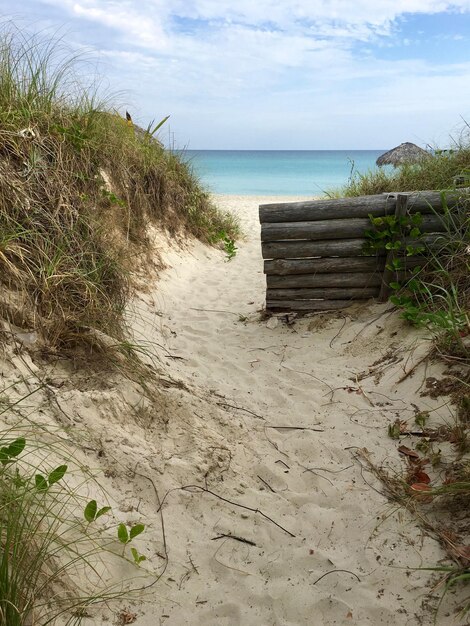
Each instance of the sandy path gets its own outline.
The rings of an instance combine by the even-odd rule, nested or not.
[[[158,455],[171,445],[158,480],[160,485],[201,483],[224,497],[262,511],[284,529],[255,513],[233,507],[208,495],[174,494],[165,507],[170,563],[164,586],[139,618],[137,624],[277,626],[351,624],[361,625],[432,624],[432,615],[421,608],[429,573],[401,569],[435,563],[443,554],[432,540],[424,538],[404,514],[394,514],[385,499],[364,482],[359,465],[354,462],[352,446],[367,447],[380,460],[396,455],[395,444],[385,435],[388,422],[413,416],[410,400],[418,401],[422,408],[431,407],[430,399],[416,399],[416,389],[422,381],[411,378],[397,386],[397,379],[421,351],[415,349],[416,337],[381,305],[357,307],[342,315],[320,316],[270,328],[258,315],[265,299],[257,215],[258,198],[220,197],[219,205],[239,211],[248,237],[231,263],[224,262],[224,254],[198,245],[189,252],[168,254],[168,265],[156,292],[142,297],[136,308],[142,319],[136,325],[136,336],[165,346],[154,349],[172,375],[188,384],[193,392],[183,400],[192,403],[191,415],[184,423],[170,417],[170,444],[155,431],[148,434],[149,441],[158,441]],[[372,376],[357,384],[356,376],[380,359],[384,359],[384,372],[377,386]],[[221,534],[233,534],[256,545],[225,538],[213,540]]]

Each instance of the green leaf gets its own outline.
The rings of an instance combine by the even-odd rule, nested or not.
[[[392,262],[393,268],[396,270],[402,269],[403,267],[403,263],[401,259],[393,259]]]
[[[110,506],[107,506],[100,508],[96,514],[95,519],[97,519],[111,510],[111,508]]]
[[[130,539],[133,539],[142,533],[145,529],[145,525],[141,524],[136,524],[131,528],[130,533]]]
[[[118,527],[117,532],[119,541],[123,544],[127,544],[130,541],[128,532],[126,527],[122,522]]]
[[[97,504],[96,500],[91,500],[86,506],[84,510],[84,516],[86,520],[90,523],[96,519],[97,511]]]
[[[410,232],[410,236],[414,238],[416,238],[420,236],[421,234],[421,232],[419,228],[415,227]]]
[[[140,555],[138,551],[133,547],[131,547],[131,551],[134,561],[137,565],[146,560],[146,558],[144,555]]]
[[[6,450],[6,453],[11,457],[15,457],[19,455],[24,450],[26,443],[26,439],[22,437],[17,439],[10,444]]]
[[[421,285],[417,279],[413,278],[408,282],[408,288],[413,292],[420,292],[421,290]]]
[[[5,465],[12,462],[8,454],[8,448],[6,447],[2,447],[0,450],[0,462],[4,465]]]
[[[131,547],[131,552],[134,560],[137,565],[139,562],[139,554],[137,550],[133,547]]]
[[[56,468],[49,474],[48,479],[49,486],[54,485],[52,484],[56,483],[62,479],[65,474],[67,470],[67,465],[61,465]]]
[[[48,486],[47,480],[46,480],[44,476],[38,474],[36,475],[35,476],[35,485],[38,490],[43,490],[41,491],[47,490]]]
[[[146,132],[152,136],[158,131],[165,122],[169,119],[170,115],[169,115],[164,118],[151,130],[150,129]]]
[[[389,284],[390,288],[391,288],[396,291],[400,289],[401,287],[401,285],[397,282],[390,282]]]

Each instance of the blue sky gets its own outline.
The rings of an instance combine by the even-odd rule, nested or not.
[[[0,0],[3,20],[12,19],[24,29],[62,34],[70,48],[84,53],[94,61],[86,69],[97,68],[111,91],[117,92],[121,110],[127,107],[140,125],[172,115],[161,138],[195,149],[387,149],[404,141],[442,146],[460,133],[466,119],[470,124],[470,0],[231,0],[21,0]]]

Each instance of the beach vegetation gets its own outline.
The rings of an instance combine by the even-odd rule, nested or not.
[[[123,523],[115,524],[111,507],[106,505],[99,507],[95,498],[88,501],[81,495],[92,489],[100,493],[100,498],[104,501],[106,496],[92,472],[78,462],[63,434],[51,428],[40,426],[21,414],[17,407],[24,398],[12,404],[2,397],[3,408],[0,414],[10,418],[15,415],[14,424],[0,433],[0,626],[26,626],[33,623],[42,626],[55,623],[59,618],[61,624],[79,624],[86,608],[106,600],[118,599],[130,591],[124,580],[114,580],[107,568],[114,564],[123,563],[135,568],[147,559],[134,546],[127,550],[127,545],[145,530],[145,524],[133,524],[128,531]],[[151,580],[155,575],[151,572],[140,572],[137,578]],[[62,458],[66,461],[58,465],[52,459]]]
[[[414,163],[405,163],[394,168],[376,168],[362,173],[356,170],[351,175],[347,185],[333,193],[339,197],[348,197],[377,194],[388,192],[404,192],[443,189],[451,189],[458,185],[464,187],[470,184],[470,140],[468,136],[468,127],[459,140],[454,142],[451,148],[446,150],[435,149],[427,158]]]
[[[442,360],[448,368],[441,380],[425,379],[427,390],[420,394],[447,397],[441,408],[433,413],[434,426],[430,422],[430,411],[417,411],[414,426],[399,418],[388,425],[388,436],[397,441],[406,436],[412,448],[401,445],[397,448],[407,467],[401,472],[394,472],[373,462],[367,454],[363,456],[368,466],[385,485],[389,497],[409,510],[424,530],[439,541],[452,561],[451,565],[440,564],[426,568],[441,575],[442,579],[436,589],[441,589],[441,597],[436,606],[437,621],[444,597],[458,586],[470,583],[470,550],[468,544],[468,509],[470,502],[470,465],[468,459],[470,448],[470,279],[470,181],[470,144],[467,140],[449,151],[435,151],[434,155],[413,165],[404,164],[392,171],[378,170],[354,177],[340,195],[353,196],[370,194],[435,190],[440,190],[443,210],[440,214],[445,228],[432,246],[422,246],[421,216],[417,214],[402,217],[370,218],[371,226],[366,236],[365,253],[370,254],[392,250],[396,253],[387,269],[395,273],[395,279],[390,283],[393,293],[389,299],[401,312],[402,317],[413,325],[428,329],[433,339],[429,356]],[[405,273],[406,256],[422,256],[422,264]],[[461,606],[461,617],[470,611],[470,597]],[[450,203],[446,200],[450,193],[458,201]]]
[[[167,117],[143,130],[118,113],[112,100],[99,97],[99,91],[83,85],[77,78],[80,73],[80,59],[70,56],[63,42],[27,35],[11,26],[0,32],[0,278],[6,297],[0,298],[1,314],[17,324],[38,330],[49,346],[65,350],[90,340],[90,328],[120,340],[124,337],[123,312],[133,290],[132,274],[143,268],[150,257],[159,256],[148,237],[148,226],[153,225],[165,230],[172,238],[195,237],[211,245],[217,233],[224,232],[227,241],[235,241],[239,233],[238,223],[232,215],[217,208],[182,155],[165,148],[157,136]]]

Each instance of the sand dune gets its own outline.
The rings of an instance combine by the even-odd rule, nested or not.
[[[285,530],[257,514],[249,513],[206,495],[179,495],[167,506],[171,560],[182,568],[174,577],[178,582],[187,567],[189,573],[180,590],[174,581],[170,600],[166,606],[165,624],[296,625],[432,623],[432,616],[421,608],[429,573],[404,569],[437,562],[443,556],[437,544],[423,536],[404,514],[389,516],[393,508],[366,480],[379,489],[371,476],[364,477],[354,457],[354,447],[367,447],[379,461],[395,453],[395,447],[387,437],[387,424],[399,416],[403,419],[413,416],[412,400],[429,409],[432,401],[418,398],[419,374],[397,386],[397,380],[427,346],[389,310],[391,305],[357,305],[341,314],[315,316],[287,325],[260,321],[265,286],[260,251],[257,206],[265,198],[219,197],[220,206],[240,212],[247,237],[234,260],[226,263],[222,254],[197,244],[186,254],[171,252],[166,256],[170,267],[164,274],[155,292],[142,298],[140,309],[157,315],[153,334],[144,320],[137,328],[140,337],[165,343],[168,352],[183,359],[166,359],[169,370],[195,390],[192,421],[178,435],[186,454],[174,456],[165,466],[161,480],[176,471],[183,483],[201,482],[222,496],[264,512]],[[359,384],[356,377],[380,359],[384,360],[383,374],[377,385],[372,374]],[[256,545],[227,538],[212,541],[217,535],[235,535]],[[189,553],[198,571],[190,568]],[[206,412],[216,405],[218,413]],[[154,623],[148,617],[141,624]]]
[[[172,383],[153,403],[142,398],[136,385],[119,378],[65,371],[62,364],[49,371],[49,378],[63,381],[53,389],[59,410],[49,419],[75,425],[71,437],[87,433],[87,449],[82,452],[83,462],[104,472],[102,482],[121,520],[146,522],[147,530],[138,541],[139,550],[149,558],[145,566],[162,572],[165,543],[169,561],[161,580],[143,596],[121,603],[139,626],[242,626],[327,626],[349,624],[360,626],[432,624],[434,617],[428,606],[429,572],[413,569],[437,563],[444,556],[438,544],[422,534],[406,513],[395,510],[380,493],[381,486],[362,468],[356,457],[357,448],[367,448],[377,461],[400,465],[395,443],[387,437],[387,425],[396,419],[413,418],[413,402],[423,409],[434,409],[436,401],[418,396],[425,374],[419,367],[413,377],[397,382],[427,348],[426,340],[400,321],[389,305],[361,304],[339,313],[317,315],[288,324],[264,320],[261,314],[265,287],[260,250],[257,205],[264,199],[248,197],[219,197],[220,205],[240,213],[246,234],[234,260],[225,263],[224,254],[196,243],[184,250],[167,249],[165,256],[167,267],[156,284],[149,278],[146,290],[137,297],[128,315],[136,340],[145,345],[149,355]],[[38,367],[27,356],[21,359],[11,353],[3,370],[6,381],[15,379],[26,358],[29,376],[38,375]],[[92,609],[84,624],[128,623],[105,609]],[[165,533],[150,477],[161,499],[167,493],[162,510]],[[450,623],[444,609],[439,624]],[[46,405],[39,393],[38,406]]]

